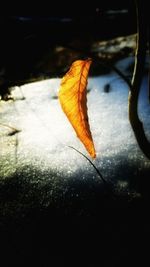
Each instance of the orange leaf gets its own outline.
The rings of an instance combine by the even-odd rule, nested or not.
[[[94,145],[90,128],[88,120],[87,107],[87,96],[86,98],[87,93],[86,89],[87,85],[87,79],[90,66],[92,62],[91,58],[86,60],[76,60],[71,66],[69,70],[66,74],[62,79],[60,88],[59,93],[59,98],[61,106],[64,112],[68,118],[81,142],[82,142],[92,158],[95,158],[96,156]]]

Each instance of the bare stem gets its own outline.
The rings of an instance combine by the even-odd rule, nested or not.
[[[132,81],[132,87],[129,93],[128,104],[129,120],[135,135],[138,144],[140,148],[144,154],[149,160],[150,158],[150,143],[145,134],[144,128],[142,123],[139,118],[138,113],[138,104],[139,94],[141,86],[143,76],[146,53],[147,33],[147,20],[145,17],[144,8],[145,8],[144,4],[142,0],[137,0],[136,2],[137,18],[137,46],[135,56],[135,63]]]

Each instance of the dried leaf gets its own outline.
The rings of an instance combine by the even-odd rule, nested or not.
[[[59,98],[61,106],[64,112],[68,118],[81,142],[82,142],[92,158],[95,158],[96,156],[94,145],[90,128],[88,120],[87,105],[87,91],[86,89],[87,85],[87,81],[89,69],[92,62],[91,58],[86,60],[78,60],[74,62],[71,66],[69,70],[66,74],[62,79],[60,88],[59,93]]]

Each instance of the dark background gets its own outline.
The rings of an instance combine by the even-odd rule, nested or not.
[[[9,8],[15,15],[9,15],[1,10],[0,23],[1,34],[0,51],[0,94],[3,95],[11,86],[18,85],[44,78],[55,77],[62,76],[75,58],[84,58],[88,56],[92,57],[91,48],[94,42],[132,34],[136,32],[135,2],[131,1],[111,1],[83,2],[65,2],[60,1],[57,5],[49,1],[49,6],[40,2],[33,6],[30,4],[22,5],[22,10],[20,2],[16,8],[9,3]],[[61,47],[68,49],[66,58],[56,52],[56,47]],[[117,12],[110,13],[112,10]]]

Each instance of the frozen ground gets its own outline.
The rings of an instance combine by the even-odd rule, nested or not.
[[[24,175],[31,178],[29,180],[32,185],[37,186],[51,184],[49,196],[55,195],[57,190],[63,194],[67,191],[67,183],[75,180],[89,183],[94,181],[95,185],[101,182],[96,172],[86,159],[70,148],[72,146],[88,156],[86,150],[76,136],[61,108],[57,97],[60,83],[60,79],[51,79],[43,81],[37,82],[18,87],[13,88],[12,93],[15,101],[0,102],[0,121],[1,125],[0,142],[1,149],[0,154],[0,170],[1,184],[7,179],[14,175]],[[128,98],[128,89],[125,83],[113,72],[108,75],[96,77],[90,77],[88,81],[88,108],[89,120],[94,141],[97,154],[97,158],[93,162],[107,181],[113,183],[115,188],[120,191],[128,192],[136,176],[143,170],[150,170],[150,162],[147,160],[138,147],[132,130],[128,120],[127,106]],[[147,94],[148,82],[146,76],[143,81],[139,104],[139,113],[144,125],[147,135],[149,135],[150,125],[149,117],[150,111]],[[132,61],[132,58],[117,63],[120,68],[129,61]],[[107,94],[103,87],[110,82],[110,90]],[[13,135],[13,129],[6,127],[8,125],[21,131]],[[48,198],[46,195],[46,206],[49,202]]]
[[[108,75],[88,78],[88,104],[89,120],[97,154],[97,158],[93,162],[114,191],[117,198],[104,192],[104,185],[95,170],[87,160],[68,146],[72,146],[88,156],[85,149],[76,136],[70,124],[61,109],[57,96],[60,83],[60,79],[51,79],[13,88],[12,94],[15,101],[0,102],[0,237],[0,258],[3,266],[83,266],[91,267],[104,266],[127,266],[129,262],[133,265],[140,262],[141,266],[149,261],[147,241],[149,237],[149,182],[150,164],[138,147],[128,120],[127,108],[128,94],[128,89],[125,83],[114,72]],[[139,104],[139,112],[148,136],[150,132],[150,123],[149,119],[150,111],[147,94],[148,84],[147,78],[144,76]],[[143,190],[147,193],[143,206],[140,201]],[[105,93],[104,86],[110,83],[110,91]],[[118,63],[121,68],[129,61],[125,60]],[[131,202],[133,209],[126,211],[123,207],[130,207]],[[144,189],[140,187],[140,183],[144,184]],[[121,207],[119,209],[110,209],[114,207]]]

